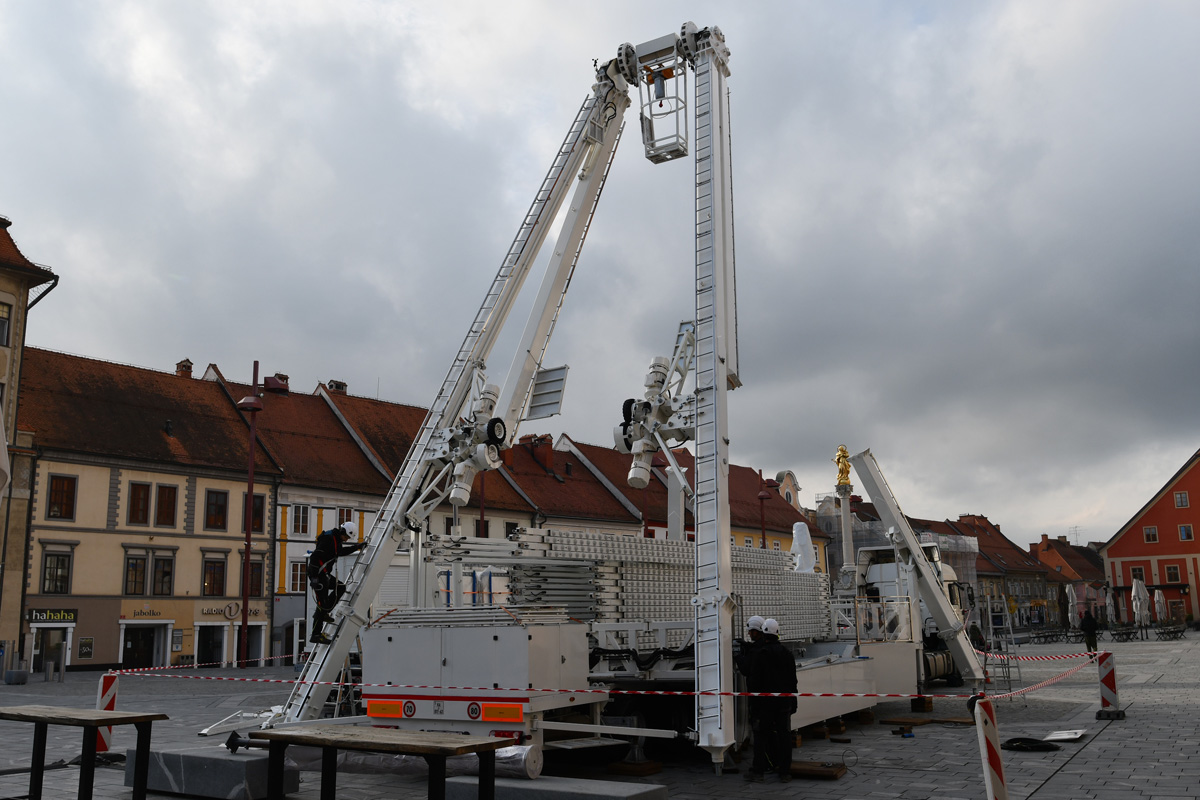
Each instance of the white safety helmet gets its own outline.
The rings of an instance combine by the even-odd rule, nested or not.
[[[779,623],[774,619],[766,619],[762,624],[762,630],[765,634],[774,635],[778,635],[779,631]]]
[[[762,632],[763,630],[765,621],[763,617],[758,615],[753,615],[747,621],[747,626],[748,630],[758,631]]]
[[[349,538],[354,538],[357,534],[357,526],[352,522],[347,521],[341,524],[341,528]]]

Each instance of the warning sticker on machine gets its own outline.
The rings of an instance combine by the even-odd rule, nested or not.
[[[523,706],[519,704],[482,703],[482,717],[483,721],[508,722],[520,722],[523,718]]]

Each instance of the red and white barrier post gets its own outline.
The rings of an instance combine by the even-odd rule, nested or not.
[[[1125,719],[1125,712],[1120,707],[1116,683],[1115,660],[1113,653],[1105,651],[1099,654],[1098,662],[1101,700],[1101,707],[1096,714],[1096,719],[1119,720]]]
[[[101,677],[98,687],[96,709],[114,711],[118,687],[118,675],[110,671]],[[96,752],[106,752],[110,749],[112,734],[112,726],[97,728],[97,735]]]
[[[1008,800],[1008,794],[1004,776],[997,725],[994,708],[991,700],[981,697],[975,704],[973,711],[977,729],[987,796],[988,800]]]

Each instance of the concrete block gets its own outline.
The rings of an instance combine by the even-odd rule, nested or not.
[[[535,780],[528,780],[512,778],[496,778],[495,800],[668,800],[668,786],[658,784],[590,780],[559,777],[542,777]],[[474,776],[461,776],[446,779],[446,800],[474,800],[478,795],[478,779]]]
[[[4,682],[9,685],[20,685],[27,684],[28,680],[28,672],[25,670],[6,670],[4,676]]]
[[[210,743],[202,746],[194,745],[150,751],[147,789],[152,792],[167,792],[203,798],[221,798],[227,800],[259,800],[267,797],[267,781],[268,757],[265,749],[242,750],[235,754],[225,748]],[[284,784],[285,793],[299,791],[299,769],[285,765]],[[133,787],[136,760],[136,749],[130,748],[126,753],[125,787]]]

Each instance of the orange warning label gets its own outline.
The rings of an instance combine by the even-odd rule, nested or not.
[[[518,722],[523,720],[523,706],[520,704],[510,704],[484,703],[482,706],[482,720],[490,722]]]
[[[367,715],[373,717],[382,717],[399,718],[404,716],[401,703],[393,701],[368,700],[367,707]]]

